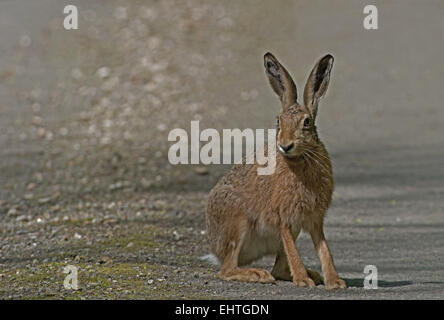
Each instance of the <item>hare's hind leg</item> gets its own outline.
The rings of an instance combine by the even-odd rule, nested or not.
[[[267,283],[275,281],[274,277],[267,270],[255,268],[238,268],[238,260],[240,251],[245,240],[245,238],[239,235],[235,241],[231,241],[225,253],[225,257],[223,260],[221,269],[220,273],[220,277],[225,280],[233,280],[247,282],[254,282]]]
[[[316,271],[310,269],[306,269],[308,276],[314,281],[316,285],[319,285],[324,283],[322,276]]]
[[[264,269],[254,268],[241,268],[237,267],[226,271],[221,271],[221,278],[225,280],[233,280],[245,282],[251,282],[270,283],[275,281],[274,277],[270,273],[270,272]]]
[[[277,280],[291,281],[293,280],[288,262],[287,257],[283,249],[278,252],[273,269],[271,273],[273,277]],[[323,283],[323,280],[320,274],[314,270],[306,269],[308,276],[314,281],[315,285],[319,285]]]
[[[278,253],[276,257],[275,263],[271,272],[271,273],[276,280],[280,280],[291,281],[292,277],[290,269],[287,258],[285,253],[282,248]]]

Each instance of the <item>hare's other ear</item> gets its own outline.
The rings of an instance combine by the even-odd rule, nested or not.
[[[333,56],[329,54],[320,59],[311,72],[304,90],[304,105],[310,109],[314,117],[316,117],[319,99],[324,95],[327,89],[329,83],[330,75],[334,60]]]
[[[264,64],[269,81],[271,86],[275,92],[279,97],[282,103],[284,109],[296,103],[297,99],[297,90],[295,85],[291,77],[287,71],[272,54],[268,52],[264,56]]]

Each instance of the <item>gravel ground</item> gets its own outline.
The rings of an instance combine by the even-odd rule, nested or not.
[[[252,299],[444,299],[444,200],[442,79],[444,68],[438,59],[443,49],[444,5],[441,1],[378,1],[380,30],[366,31],[362,27],[364,1],[297,1],[265,2],[259,7],[255,1],[131,1],[69,1],[43,0],[34,2],[0,1],[0,224],[0,299],[201,299],[233,298]],[[264,285],[220,281],[216,269],[198,258],[207,253],[204,210],[207,193],[230,166],[173,166],[168,163],[168,132],[175,127],[189,129],[190,120],[200,120],[201,128],[272,128],[279,105],[264,76],[262,57],[265,51],[273,51],[294,76],[300,91],[315,60],[329,51],[336,57],[330,89],[319,110],[319,132],[332,156],[336,181],[334,200],[326,220],[326,234],[339,272],[350,288],[329,292],[322,286],[312,289],[297,288],[290,281]],[[77,4],[80,14],[79,31],[63,30],[63,6]],[[321,270],[308,236],[303,234],[297,242],[307,267]],[[365,265],[378,267],[379,289],[370,291],[363,288]],[[63,268],[68,265],[78,266],[79,290],[65,289]],[[267,257],[254,264],[270,269],[274,259]]]

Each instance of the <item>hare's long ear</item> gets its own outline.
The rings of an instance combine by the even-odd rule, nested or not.
[[[330,75],[334,60],[333,56],[329,54],[320,59],[311,72],[304,90],[304,103],[306,107],[310,109],[313,117],[316,117],[319,99],[324,95],[327,89],[329,83]]]
[[[264,56],[264,64],[269,81],[271,86],[275,92],[279,97],[282,103],[284,109],[290,106],[295,104],[297,100],[297,90],[295,85],[291,77],[287,71],[272,54],[268,52]]]

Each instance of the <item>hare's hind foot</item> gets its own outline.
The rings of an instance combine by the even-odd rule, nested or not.
[[[324,283],[322,276],[316,271],[310,269],[306,269],[308,275],[314,282],[316,286]]]
[[[293,280],[287,258],[284,252],[280,251],[277,256],[274,266],[271,273],[276,280],[293,281]],[[303,287],[305,282],[309,282],[308,287],[314,283],[317,287],[317,285],[323,284],[323,279],[321,275],[317,272],[309,269],[305,269],[308,276],[312,281],[300,281]],[[295,283],[298,285],[300,284]]]
[[[251,268],[242,269],[240,268],[236,268],[229,270],[221,271],[220,277],[225,280],[232,280],[246,282],[251,282],[270,283],[275,281],[274,277],[273,277],[269,271],[263,269]]]
[[[293,281],[293,278],[291,274],[290,270],[282,272],[283,271],[277,271],[273,270],[271,274],[276,280]],[[312,280],[315,285],[316,286],[320,285],[324,283],[322,276],[316,271],[310,269],[306,269],[307,274],[310,279]]]

